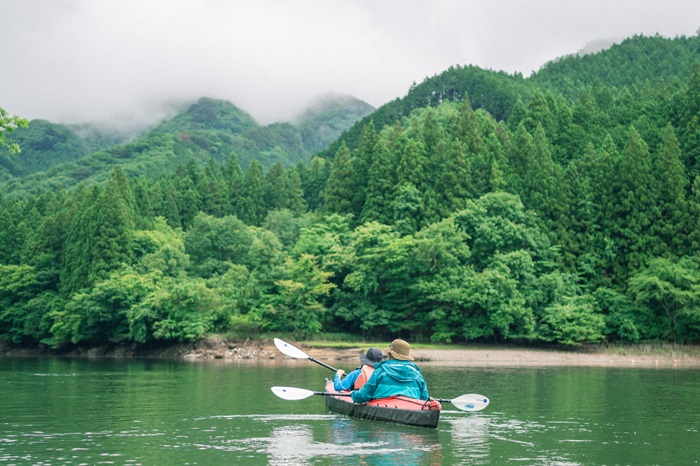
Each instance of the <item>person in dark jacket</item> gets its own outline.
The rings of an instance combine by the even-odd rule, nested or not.
[[[375,364],[382,362],[383,358],[383,354],[381,350],[377,348],[371,348],[365,353],[360,356],[361,366],[348,374],[342,380],[341,377],[346,374],[342,369],[337,371],[334,378],[334,388],[336,391],[349,390],[356,390],[361,388],[369,379],[374,370]]]
[[[397,339],[391,343],[390,347],[384,350],[388,359],[375,365],[375,369],[372,375],[362,388],[351,393],[352,400],[358,403],[397,395],[401,395],[417,399],[429,400],[427,385],[419,368],[413,363],[413,359],[410,355],[410,346],[405,340]]]

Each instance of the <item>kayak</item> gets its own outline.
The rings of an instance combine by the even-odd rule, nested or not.
[[[428,400],[428,401],[401,396],[395,396],[374,400],[364,403],[354,403],[350,396],[333,396],[332,393],[350,393],[346,391],[339,392],[334,389],[333,381],[326,379],[325,391],[328,395],[324,397],[327,408],[333,412],[355,418],[431,428],[437,428],[441,410],[441,404],[436,400]]]

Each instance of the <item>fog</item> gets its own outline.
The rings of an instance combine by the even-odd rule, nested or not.
[[[205,96],[229,100],[263,123],[292,119],[319,95],[335,93],[352,95],[377,107],[406,93],[411,86],[454,65],[472,65],[528,75],[554,58],[636,34],[673,36],[695,35],[700,23],[700,3],[696,0],[498,0],[461,1],[371,0],[255,0],[247,1],[197,0],[0,0],[0,107],[26,118],[68,123],[111,121],[124,126],[150,124],[187,102]]]

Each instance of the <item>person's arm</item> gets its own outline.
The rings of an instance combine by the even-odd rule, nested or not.
[[[357,369],[348,374],[345,378],[341,380],[339,373],[336,373],[334,377],[334,389],[337,391],[350,390],[353,386],[353,385],[360,373],[360,369]]]
[[[427,387],[427,383],[423,379],[420,385],[420,399],[423,400],[428,400],[429,396]]]

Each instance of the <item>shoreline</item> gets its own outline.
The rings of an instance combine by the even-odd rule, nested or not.
[[[651,346],[645,351],[643,345],[629,348],[621,347],[607,350],[581,351],[569,351],[525,348],[499,348],[453,349],[413,348],[412,355],[419,365],[462,367],[581,367],[678,368],[685,369],[700,368],[700,351],[695,347],[687,347],[692,351],[684,351],[683,347],[658,350]],[[156,348],[144,348],[119,346],[78,349],[62,352],[30,348],[0,348],[0,357],[56,357],[97,359],[101,358],[124,359],[153,359],[210,362],[242,362],[274,364],[283,364],[307,361],[290,358],[280,353],[272,343],[265,340],[234,342],[215,337],[197,343],[173,345]],[[307,346],[302,342],[293,342],[310,356],[320,361],[345,366],[357,364],[359,356],[368,349],[363,345],[342,348],[313,346]]]

